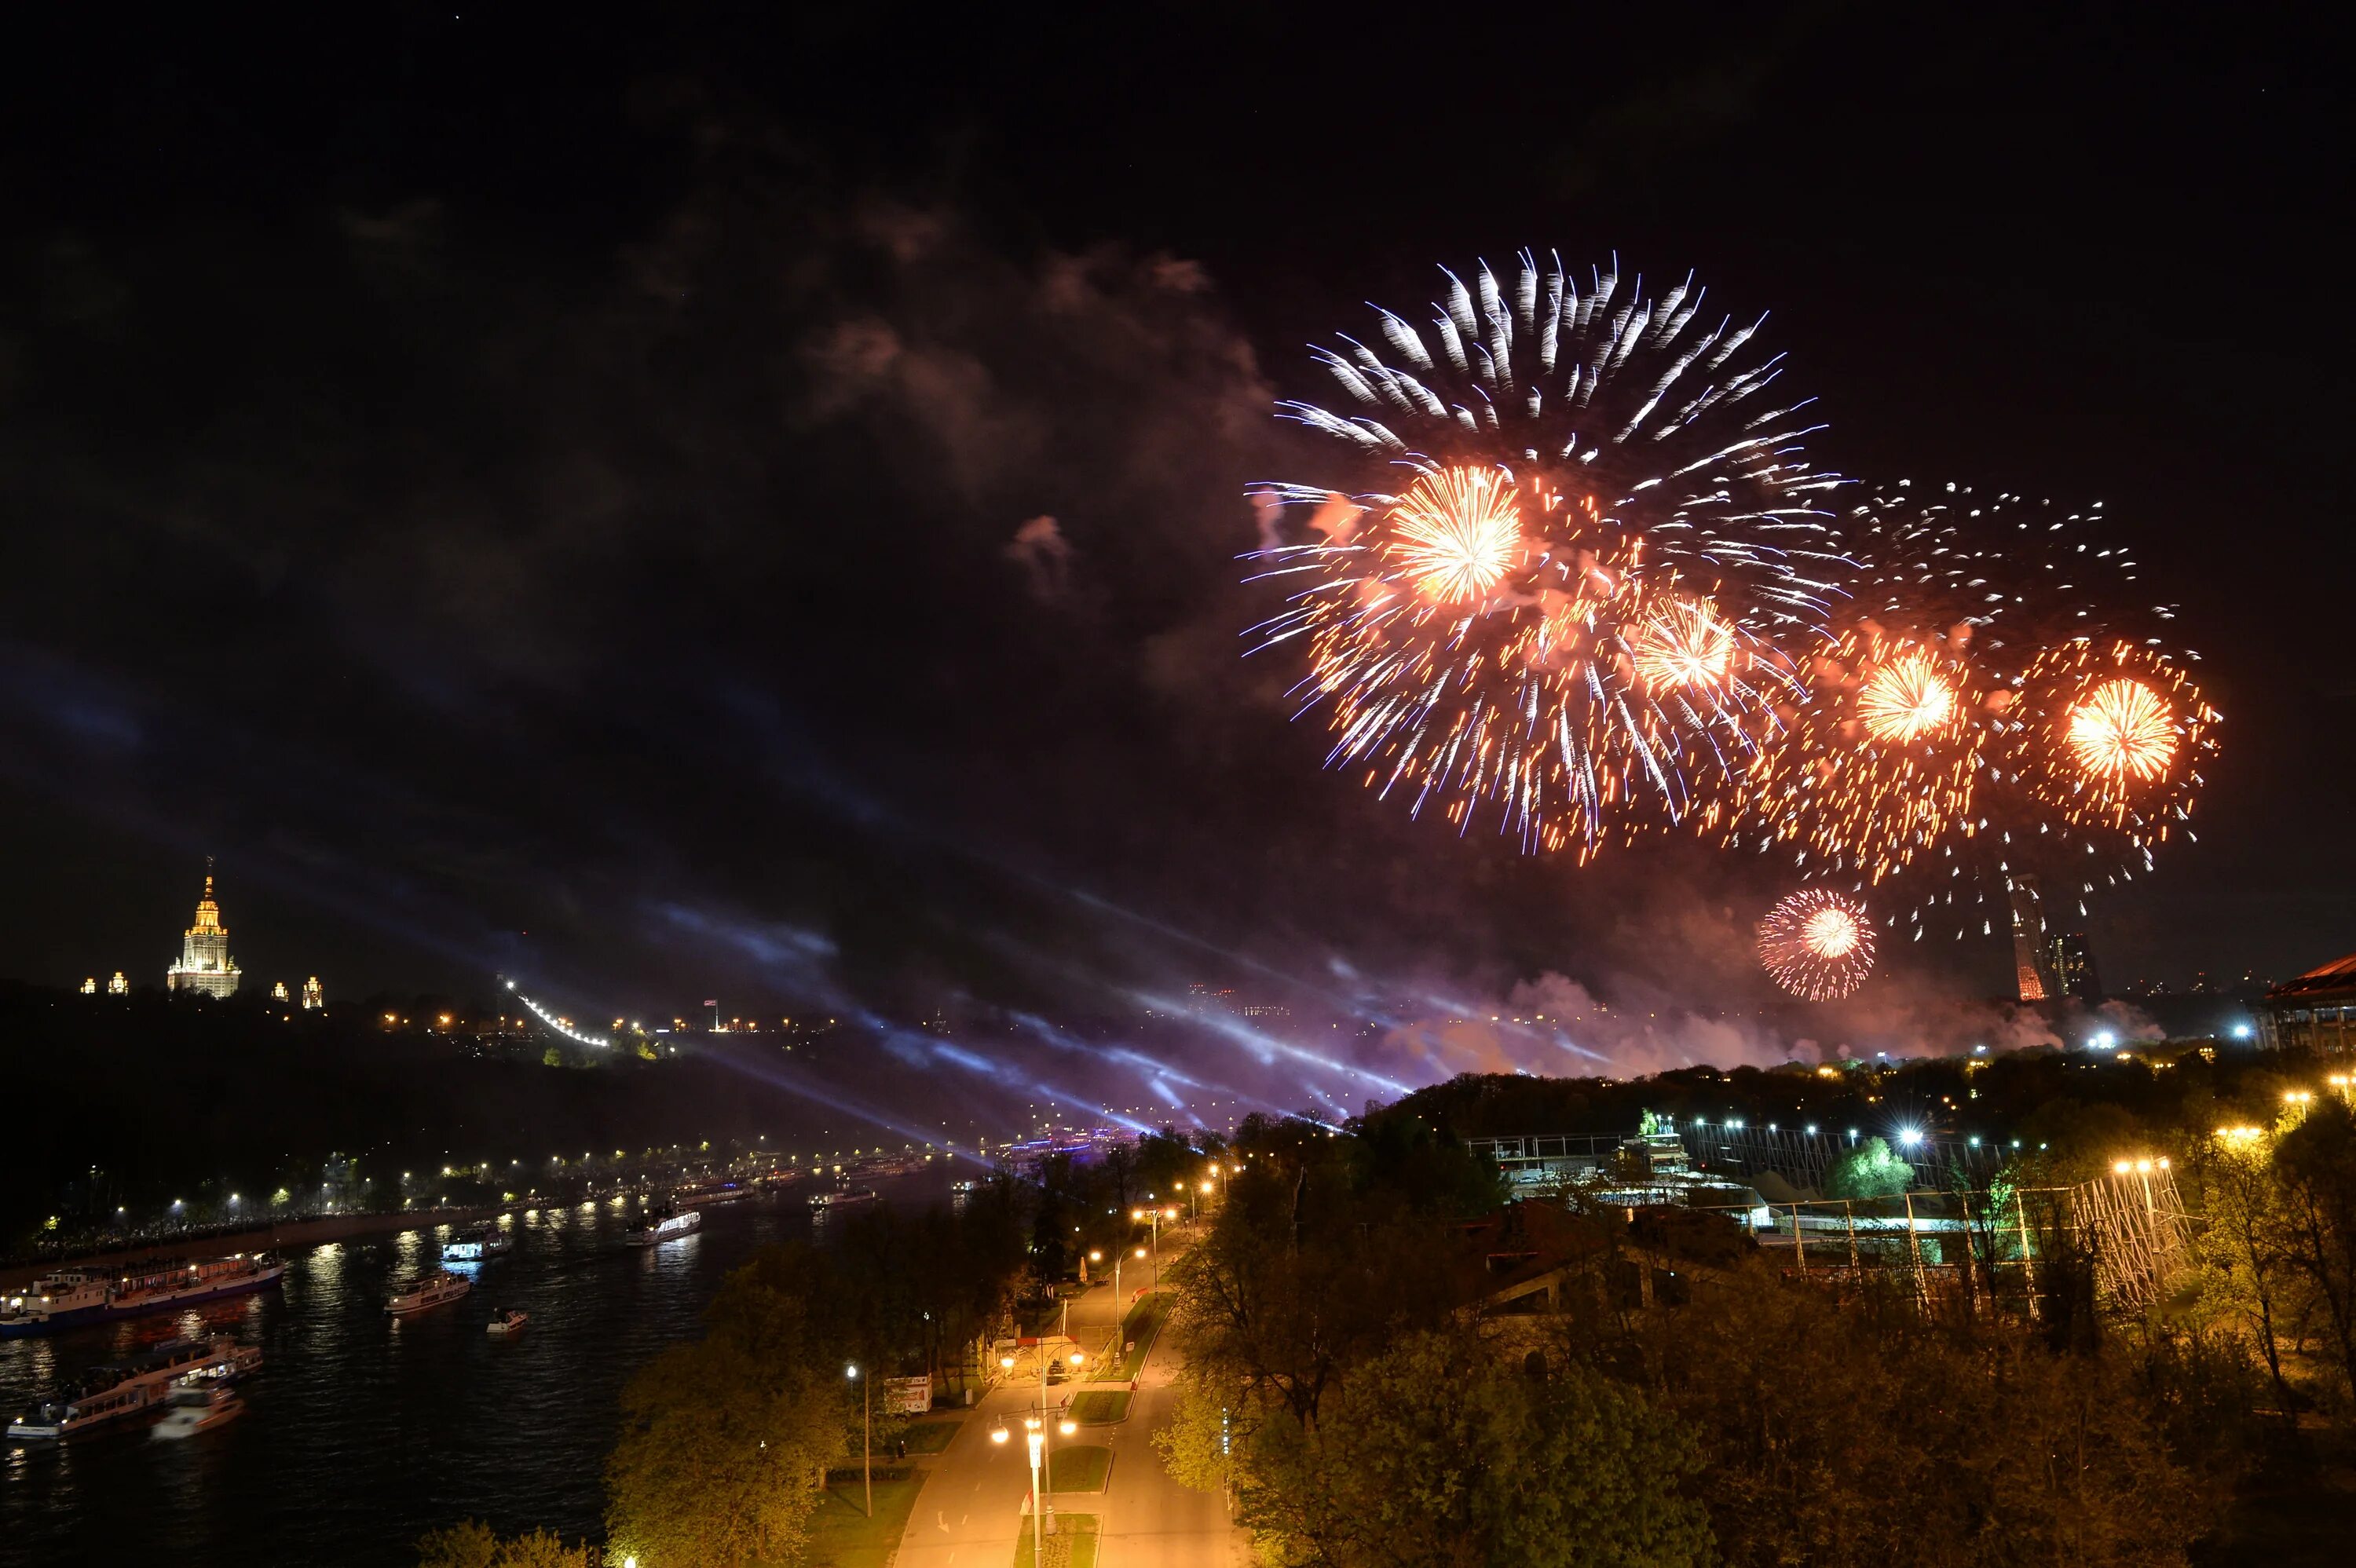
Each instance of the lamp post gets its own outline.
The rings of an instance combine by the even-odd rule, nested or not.
[[[862,1399],[862,1479],[866,1517],[873,1518],[872,1469],[872,1399],[868,1380],[862,1379],[859,1367],[854,1363],[846,1367],[846,1377],[860,1383]]]
[[[1035,1418],[1026,1418],[1026,1441],[1031,1467],[1032,1483],[1032,1510],[1033,1524],[1033,1564],[1044,1564],[1041,1477],[1044,1436],[1042,1422]]]

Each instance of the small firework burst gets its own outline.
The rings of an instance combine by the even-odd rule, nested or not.
[[[1807,1001],[1837,1000],[1854,992],[1872,970],[1876,953],[1876,937],[1866,906],[1854,897],[1825,888],[1810,888],[1781,900],[1758,925],[1758,950],[1763,966],[1779,986]]]

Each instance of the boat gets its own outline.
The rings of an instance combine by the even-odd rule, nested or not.
[[[529,1315],[519,1310],[495,1308],[487,1330],[492,1336],[507,1336],[519,1332],[529,1321]]]
[[[263,1360],[263,1352],[260,1346],[230,1343],[214,1359],[182,1374],[177,1381],[177,1387],[226,1386],[240,1382],[259,1371]]]
[[[182,1440],[227,1423],[244,1412],[245,1403],[234,1390],[226,1386],[174,1389],[166,1413],[151,1430],[151,1438],[164,1440]]]
[[[133,1382],[114,1382],[100,1391],[77,1390],[43,1403],[11,1421],[6,1429],[7,1438],[43,1441],[58,1441],[143,1412],[158,1401],[156,1392],[149,1385]]]
[[[879,1200],[879,1195],[872,1189],[854,1189],[844,1188],[814,1195],[809,1200],[813,1208],[824,1210],[857,1205]]]
[[[0,1339],[21,1338],[181,1308],[210,1300],[259,1291],[276,1284],[285,1272],[285,1262],[269,1253],[240,1253],[208,1258],[156,1257],[110,1266],[84,1264],[60,1269],[0,1302]]]
[[[654,1245],[687,1235],[700,1227],[701,1218],[699,1211],[689,1210],[673,1213],[650,1215],[646,1223],[628,1232],[626,1239],[631,1245]]]
[[[495,1227],[487,1225],[475,1228],[455,1236],[442,1248],[442,1256],[445,1261],[475,1261],[504,1254],[512,1250],[513,1242],[508,1235]]]
[[[675,1194],[675,1202],[707,1207],[738,1201],[752,1196],[752,1189],[748,1187],[731,1183],[716,1187],[697,1189]]]
[[[448,1270],[441,1270],[412,1284],[407,1290],[397,1292],[388,1298],[385,1309],[391,1316],[402,1317],[422,1312],[461,1298],[472,1289],[471,1281]]]

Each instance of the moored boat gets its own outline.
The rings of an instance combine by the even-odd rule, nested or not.
[[[813,1208],[827,1210],[862,1204],[879,1200],[879,1195],[871,1189],[856,1189],[844,1188],[814,1195],[809,1200]]]
[[[0,1339],[25,1337],[185,1307],[203,1302],[258,1291],[276,1284],[285,1272],[285,1262],[269,1253],[240,1253],[209,1258],[160,1257],[113,1265],[83,1264],[60,1269],[0,1302]]]
[[[477,1261],[504,1254],[512,1250],[513,1241],[497,1227],[485,1225],[455,1235],[442,1249],[443,1259],[454,1261]]]
[[[469,1293],[473,1285],[466,1278],[447,1270],[440,1270],[417,1281],[406,1289],[396,1292],[388,1298],[385,1310],[390,1316],[402,1317],[425,1311],[458,1299]]]

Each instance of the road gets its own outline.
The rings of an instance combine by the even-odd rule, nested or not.
[[[1151,1432],[1175,1413],[1174,1351],[1158,1342],[1147,1360],[1127,1420],[1110,1427],[1085,1427],[1072,1442],[1108,1442],[1113,1456],[1106,1492],[1060,1494],[1052,1500],[1063,1511],[1095,1512],[1099,1518],[1099,1568],[1248,1568],[1248,1537],[1228,1526],[1221,1496],[1194,1492],[1169,1479],[1151,1445]],[[1020,1532],[1031,1528],[1023,1509],[1029,1484],[1029,1465],[1022,1437],[1022,1416],[1037,1394],[1036,1383],[1015,1383],[991,1392],[928,1471],[895,1559],[895,1568],[1010,1568]],[[1101,1283],[1071,1306],[1070,1325],[1075,1339],[1097,1339],[1116,1320],[1112,1291]],[[1010,1442],[991,1443],[989,1431],[1002,1418],[1014,1432]],[[1084,1385],[1058,1383],[1050,1392],[1053,1403]]]

